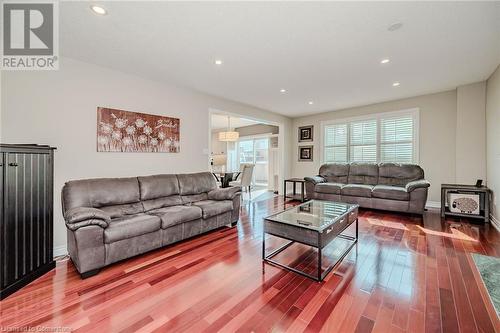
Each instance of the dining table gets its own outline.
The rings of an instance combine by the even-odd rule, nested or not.
[[[230,182],[232,181],[236,181],[241,173],[241,171],[230,171],[226,172],[213,172],[214,177],[216,178],[217,182],[220,182],[222,188],[226,188],[230,186]]]

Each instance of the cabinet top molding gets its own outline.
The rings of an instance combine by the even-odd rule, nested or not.
[[[28,144],[6,144],[0,143],[0,151],[5,152],[14,151],[41,151],[54,150],[58,149],[56,147],[52,147],[48,145]]]

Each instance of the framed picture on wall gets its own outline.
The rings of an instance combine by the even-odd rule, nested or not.
[[[97,107],[97,152],[147,152],[170,153],[180,153],[180,119],[171,117],[133,112],[122,110],[101,107]]]
[[[311,145],[309,146],[299,146],[298,149],[299,158],[298,159],[299,162],[308,162],[313,161],[313,146]]]
[[[313,130],[314,126],[312,125],[308,125],[310,126],[303,126],[298,128],[298,134],[299,142],[312,142],[313,140]]]

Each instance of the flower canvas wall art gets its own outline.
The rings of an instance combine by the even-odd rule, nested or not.
[[[139,113],[107,108],[97,107],[97,152],[165,152],[176,153],[180,151],[180,119],[176,118]]]

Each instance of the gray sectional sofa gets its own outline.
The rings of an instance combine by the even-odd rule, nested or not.
[[[168,174],[128,178],[107,178],[70,181],[65,184],[62,190],[62,207],[67,229],[67,238],[69,255],[83,278],[97,274],[100,268],[113,263],[223,226],[236,223],[239,218],[241,187],[219,189],[212,174],[208,172],[201,173],[172,175]]]
[[[409,164],[382,163],[378,164],[362,163],[351,163],[349,164],[325,164],[320,167],[319,175],[312,177],[305,177],[306,183],[306,194],[309,199],[319,199],[359,204],[361,207],[410,213],[423,214],[427,198],[429,182],[424,179],[424,171],[419,165]]]

